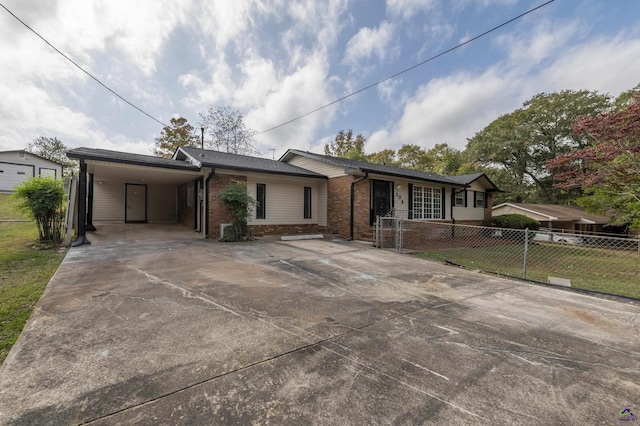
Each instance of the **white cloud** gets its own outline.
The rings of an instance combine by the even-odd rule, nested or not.
[[[436,143],[446,142],[459,149],[466,147],[466,140],[501,115],[513,111],[538,92],[552,92],[565,89],[581,89],[594,90],[615,95],[640,83],[640,38],[629,34],[586,40],[578,43],[570,36],[576,33],[579,23],[574,22],[554,27],[539,26],[529,34],[523,33],[503,45],[511,53],[504,61],[494,64],[481,73],[460,72],[443,78],[434,79],[419,88],[413,97],[404,104],[402,116],[398,121],[373,133],[368,142],[367,148],[369,152],[387,148],[398,148],[404,143],[412,143],[431,148]]]
[[[393,39],[394,25],[384,20],[378,27],[373,29],[365,27],[360,29],[357,34],[352,37],[347,44],[344,58],[344,62],[355,66],[361,59],[368,59],[375,55],[381,62],[386,58],[389,48],[389,44]]]
[[[440,0],[387,0],[386,6],[388,14],[395,17],[402,17],[405,21],[422,12],[426,13],[440,6]]]

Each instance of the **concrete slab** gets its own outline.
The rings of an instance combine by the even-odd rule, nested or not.
[[[35,309],[34,314],[0,370],[0,422],[4,424],[217,424],[221,423],[328,424],[404,423],[502,424],[617,423],[620,410],[629,406],[640,412],[640,307],[478,274],[349,242],[320,240],[228,244],[185,238],[167,241],[165,233],[154,239],[126,233],[126,244],[116,239],[71,249]]]

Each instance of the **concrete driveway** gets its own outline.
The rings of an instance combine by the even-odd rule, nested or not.
[[[20,424],[355,424],[616,424],[624,407],[640,416],[640,307],[483,275],[343,241],[258,242],[234,244],[180,238],[170,233],[145,240],[125,231],[127,241],[96,237],[93,245],[71,249],[36,308],[21,337],[0,370],[0,422]]]

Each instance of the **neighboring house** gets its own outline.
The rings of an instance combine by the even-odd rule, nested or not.
[[[171,159],[90,148],[79,148],[69,151],[68,157],[80,160],[79,199],[87,198],[88,203],[78,203],[79,217],[86,217],[86,230],[92,230],[95,222],[133,223],[138,222],[178,222],[191,227],[205,237],[218,238],[224,225],[232,220],[230,214],[218,198],[221,190],[234,180],[246,182],[249,194],[259,202],[248,222],[255,235],[317,232],[330,233],[346,238],[373,239],[373,223],[377,215],[402,216],[411,219],[471,223],[481,222],[490,211],[491,195],[497,188],[482,174],[451,178],[428,173],[292,150],[288,151],[279,161],[193,148],[178,148]],[[459,193],[465,193],[466,205],[453,206]],[[79,229],[78,235],[84,236],[84,229]]]
[[[13,151],[0,151],[0,192],[12,192],[15,185],[21,183],[31,177],[44,176],[52,176],[56,178],[61,178],[63,173],[63,165],[23,150],[17,150]]]
[[[586,209],[578,206],[535,204],[513,203],[504,203],[493,207],[492,212],[493,216],[508,214],[521,214],[539,221],[541,225],[541,229],[557,230],[567,232],[578,232],[582,233],[603,232],[603,227],[609,223],[610,218],[605,216],[589,214]]]

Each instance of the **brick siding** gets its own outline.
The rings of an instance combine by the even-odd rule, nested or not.
[[[216,239],[220,238],[219,232],[220,228],[220,224],[231,222],[231,214],[222,201],[218,198],[221,191],[233,181],[247,182],[246,176],[236,175],[221,175],[215,174],[209,181],[208,195],[209,199],[209,210],[208,214],[209,226],[209,238]]]

